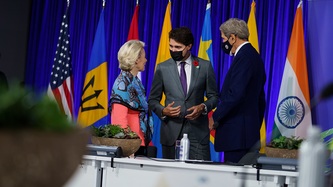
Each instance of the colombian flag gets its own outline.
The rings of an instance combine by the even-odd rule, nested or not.
[[[306,57],[305,50],[304,37],[302,13],[302,2],[301,0],[296,11],[296,12],[286,60],[278,99],[274,121],[274,125],[272,139],[281,136],[285,136],[289,137],[294,136],[302,138],[306,137],[307,130],[312,124],[311,118],[310,101]]]
[[[165,61],[171,57],[169,49],[169,32],[170,32],[172,28],[171,21],[171,2],[169,1],[167,6],[166,8],[163,25],[160,40],[156,61],[155,70],[157,66],[160,63]],[[156,116],[153,112],[154,126],[154,133],[152,141],[155,147],[157,147],[157,157],[160,158],[162,157],[162,147],[160,143],[160,128],[161,122],[157,115]],[[165,96],[164,93],[160,102],[163,105],[165,105]]]
[[[247,25],[248,25],[250,35],[249,37],[249,41],[252,45],[258,52],[259,54],[259,49],[258,38],[257,27],[255,15],[256,7],[256,3],[253,1],[251,5],[251,8]],[[265,153],[266,141],[266,126],[265,119],[263,119],[263,120],[260,131],[260,137],[261,147],[260,151],[261,153]]]
[[[94,40],[87,72],[85,79],[81,100],[78,117],[78,121],[81,126],[86,127],[92,125],[98,126],[108,124],[107,114],[108,116],[108,94],[107,73],[106,50],[105,40],[104,17],[104,8],[100,15],[100,16]]]

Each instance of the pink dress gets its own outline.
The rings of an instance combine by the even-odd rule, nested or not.
[[[142,141],[140,145],[144,146],[144,135],[140,128],[139,115],[139,111],[132,110],[123,105],[115,103],[113,103],[112,106],[111,119],[111,123],[113,124],[117,124],[121,125],[122,128],[127,128],[125,127],[129,126],[131,130],[138,134],[138,135]]]

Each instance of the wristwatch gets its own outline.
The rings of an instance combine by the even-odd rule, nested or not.
[[[165,121],[164,120],[168,117],[166,116],[161,116],[161,120]]]
[[[164,115],[163,114],[164,107],[161,112],[161,120],[165,121],[164,120],[168,117]]]
[[[208,111],[207,113],[207,106],[203,103],[200,104],[203,105],[204,105],[204,111],[202,113],[203,115],[207,115]]]

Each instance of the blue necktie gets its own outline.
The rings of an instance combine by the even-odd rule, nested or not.
[[[181,62],[180,77],[180,79],[185,96],[187,93],[187,81],[186,77],[185,66],[186,62]]]

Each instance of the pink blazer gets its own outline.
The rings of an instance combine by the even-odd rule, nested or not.
[[[117,124],[121,125],[122,128],[126,128],[127,126],[131,127],[129,128],[136,133],[137,133],[141,140],[142,140],[141,145],[144,146],[144,135],[140,128],[139,115],[139,111],[132,110],[123,105],[115,103],[113,105],[112,103],[111,122],[113,124]]]

